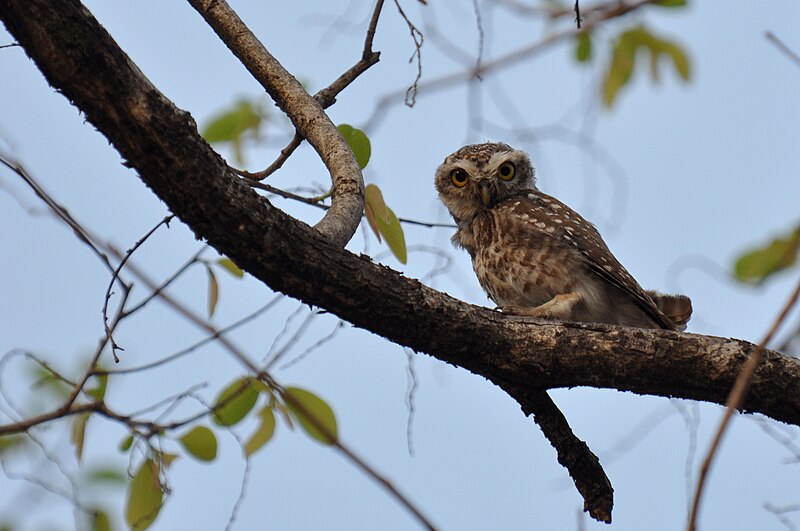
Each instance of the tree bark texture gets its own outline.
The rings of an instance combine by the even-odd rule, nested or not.
[[[0,18],[53,87],[61,91],[112,144],[152,191],[196,234],[271,288],[328,311],[364,329],[487,378],[513,396],[527,413],[533,413],[545,432],[563,430],[567,424],[544,391],[549,388],[586,386],[723,403],[754,344],[732,339],[586,323],[556,323],[509,316],[457,300],[383,266],[344,250],[340,238],[331,238],[275,208],[237,176],[199,134],[192,115],[176,107],[157,90],[77,0],[0,0]],[[761,413],[784,422],[800,425],[800,362],[769,350],[755,377],[744,409]],[[559,450],[559,459],[568,461],[578,454]],[[585,500],[603,495],[582,490]],[[208,10],[213,2],[191,1]],[[594,484],[603,486],[604,474]]]

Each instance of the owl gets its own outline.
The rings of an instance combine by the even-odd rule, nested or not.
[[[535,172],[528,154],[503,143],[485,143],[465,146],[447,157],[436,171],[435,182],[437,192],[458,226],[452,240],[456,247],[465,249],[471,257],[475,272],[483,289],[504,313],[560,320],[604,323],[646,328],[684,330],[692,312],[691,299],[681,295],[667,295],[644,290],[611,253],[594,226],[566,205],[535,188]]]

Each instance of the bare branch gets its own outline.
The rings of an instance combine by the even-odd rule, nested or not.
[[[319,91],[314,97],[325,110],[335,103],[337,95],[368,69],[379,61],[380,53],[372,50],[373,41],[384,0],[377,0],[367,31],[361,59],[326,88]],[[262,180],[278,170],[301,144],[304,138],[300,132],[296,131],[294,136],[288,145],[282,149],[279,155],[273,163],[264,170],[252,173],[241,170],[235,170],[244,177],[256,180]]]
[[[224,0],[188,0],[234,54],[260,83],[292,121],[295,127],[313,146],[330,172],[333,189],[333,205],[315,227],[324,237],[339,246],[344,246],[356,231],[364,208],[364,186],[361,171],[351,150],[338,130],[317,101],[306,92],[299,83],[268,51]]]
[[[602,5],[603,9],[599,8],[591,11],[597,14],[585,20],[580,29],[574,29],[553,33],[538,41],[501,56],[492,61],[482,62],[479,67],[473,67],[465,71],[459,71],[426,81],[418,83],[416,87],[415,95],[432,93],[473,79],[479,78],[527,59],[562,41],[574,38],[581,33],[588,32],[598,25],[607,20],[620,17],[659,0],[638,0],[631,3],[611,2]],[[379,99],[371,116],[367,119],[364,129],[369,130],[374,129],[386,113],[386,108],[404,101],[407,90],[399,90],[387,94]]]
[[[106,255],[98,250],[96,246],[92,243],[85,231],[66,209],[55,203],[51,200],[49,195],[32,175],[31,176],[22,165],[5,154],[0,151],[0,162],[19,176],[53,212],[57,216],[64,221],[67,226],[71,228],[79,239],[88,246],[101,261],[109,271],[113,273],[114,269]]]
[[[306,197],[269,185],[255,181],[247,183],[254,188],[260,189],[279,196],[323,209],[331,208],[321,203],[317,198]],[[455,225],[451,223],[442,223],[421,221],[404,218],[397,218],[402,223],[421,226],[429,228],[445,228],[456,229]]]
[[[784,42],[771,32],[765,32],[765,37],[771,42],[782,52],[791,60],[798,66],[800,66],[800,55],[799,55],[788,47]]]
[[[112,277],[106,290],[102,310],[104,329],[107,337],[111,344],[112,352],[115,362],[120,362],[115,351],[122,350],[113,338],[113,335],[108,323],[108,306],[112,293],[113,286],[125,264],[135,251],[154,233],[163,225],[168,225],[170,221],[174,218],[174,215],[168,215],[158,223],[133,245],[133,247],[126,252],[113,272]],[[126,292],[130,291],[130,286],[123,282],[123,288]],[[121,312],[124,312],[124,305],[121,305]]]
[[[417,71],[416,76],[412,84],[405,90],[404,101],[407,106],[412,107],[415,105],[418,88],[422,75],[422,66],[421,49],[424,42],[424,36],[410,20],[402,8],[398,0],[393,0],[400,15],[406,23],[413,41],[415,49],[408,61],[413,62],[416,58]]]

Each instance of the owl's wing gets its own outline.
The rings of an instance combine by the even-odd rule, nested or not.
[[[532,225],[536,230],[550,234],[574,245],[585,256],[589,269],[627,294],[658,324],[667,330],[675,330],[676,326],[657,306],[654,301],[613,255],[594,226],[570,208],[556,199],[537,190],[526,191],[526,199],[530,202],[522,202],[514,207],[515,211],[538,219]]]

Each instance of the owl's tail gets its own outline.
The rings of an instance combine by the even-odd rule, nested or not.
[[[676,295],[662,294],[655,291],[647,291],[648,295],[653,299],[660,311],[670,319],[674,323],[677,330],[682,331],[686,329],[686,326],[692,315],[692,304],[689,297],[682,295]]]

